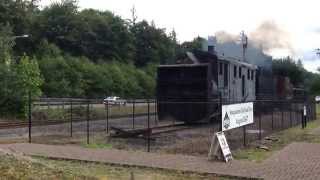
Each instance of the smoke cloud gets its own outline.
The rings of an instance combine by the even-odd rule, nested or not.
[[[223,44],[223,43],[234,42],[238,42],[236,41],[240,38],[238,36],[231,34],[225,31],[219,31],[215,33],[215,35],[217,42]]]
[[[280,27],[273,21],[264,21],[252,32],[248,33],[249,46],[252,46],[258,49],[262,49],[264,53],[268,54],[270,55],[273,50],[285,49],[286,50],[292,55],[294,54],[294,50],[291,43],[291,39],[289,33],[284,30]],[[215,33],[215,34],[217,41],[217,43],[222,44],[227,43],[231,43],[231,42],[239,44],[240,42],[240,31],[238,35],[231,34],[225,31],[219,31]]]
[[[284,49],[288,50],[291,54],[295,54],[291,43],[291,39],[289,33],[282,29],[273,21],[265,21],[258,26],[257,29],[249,34],[249,39],[253,44],[253,45],[257,47],[262,48],[265,53],[270,54],[271,51],[275,49]]]

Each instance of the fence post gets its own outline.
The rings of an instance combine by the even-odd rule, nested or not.
[[[32,108],[31,92],[29,89],[28,94],[28,129],[29,143],[31,143],[31,136],[32,120],[32,112],[31,108]]]
[[[86,112],[87,116],[87,119],[86,117],[87,121],[87,144],[89,144],[89,123],[90,113],[89,115],[90,111],[90,104],[88,103],[90,103],[88,99],[87,102],[87,114]]]
[[[313,114],[314,112],[314,120],[317,120],[317,107],[316,109],[317,106],[316,101],[313,106],[314,110]]]
[[[275,103],[272,103],[272,107],[271,116],[271,126],[272,132],[274,129],[274,106],[273,108],[274,104]]]
[[[316,107],[317,106],[316,103],[313,103],[313,120],[317,120],[317,116]]]
[[[281,109],[281,129],[285,128],[283,127],[284,125],[284,111],[283,113],[284,109],[283,104],[282,102]]]
[[[65,121],[66,112],[65,111],[65,102],[66,101],[62,100],[62,120]]]
[[[246,126],[243,126],[243,145],[246,146]]]
[[[132,107],[132,129],[135,129],[135,99],[133,99],[133,100],[132,104],[133,102]]]
[[[155,123],[155,126],[158,126],[157,115],[157,99],[155,99],[154,102],[154,114],[155,118],[154,116]]]
[[[72,138],[73,134],[73,103],[71,98],[70,105],[70,135]]]
[[[302,109],[301,111],[301,121],[302,129],[304,129],[305,128],[304,123],[304,113]]]
[[[299,125],[300,119],[299,120],[300,114],[299,108],[298,107],[295,111],[296,123],[296,125]]]
[[[223,105],[221,91],[219,94],[219,117],[221,118],[220,123],[219,131],[222,131],[222,107]]]
[[[304,123],[304,128],[308,127],[307,126],[307,112],[308,114],[307,110],[307,106],[305,104],[304,109],[303,117]]]
[[[260,111],[259,113],[259,140],[262,140],[262,133],[261,130],[262,132],[261,124],[262,126],[261,121],[261,117],[262,113]]]
[[[293,110],[293,114],[294,118],[293,116],[294,122],[294,124],[295,126],[299,124],[299,120],[296,119],[298,119],[297,116],[297,109],[296,104],[295,102]]]
[[[293,124],[292,119],[292,103],[290,103],[290,110],[289,108],[290,114],[290,126],[291,128]],[[290,102],[291,102],[291,101],[290,100]]]
[[[243,146],[246,147],[246,126],[247,125],[243,126]],[[220,112],[222,115],[222,97],[220,93],[220,99],[221,107]],[[221,120],[221,124],[220,128],[222,128],[222,118]],[[253,115],[254,117],[254,113],[253,111]],[[254,105],[255,107],[255,104]]]
[[[148,148],[148,152],[150,152],[150,106],[149,99],[147,100],[148,112],[148,125],[147,123],[148,127],[148,137],[147,142]]]
[[[106,108],[105,106],[106,110],[106,132],[109,133],[109,104],[107,100],[106,102]]]
[[[175,120],[176,119],[172,118],[172,124],[175,124]],[[176,104],[174,102],[175,106],[179,106],[180,105],[179,102]],[[170,108],[171,106],[170,102],[169,101],[168,103],[167,99],[165,103],[170,104]],[[182,102],[181,105],[185,105],[183,104],[188,102]],[[185,100],[184,99],[184,101],[185,101]]]

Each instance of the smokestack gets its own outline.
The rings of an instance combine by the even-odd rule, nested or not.
[[[209,36],[208,39],[208,52],[214,54],[215,54],[215,50],[216,38],[213,36]]]

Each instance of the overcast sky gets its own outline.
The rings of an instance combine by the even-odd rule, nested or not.
[[[173,28],[177,32],[178,40],[182,42],[187,40],[191,40],[198,35],[204,37],[215,34],[215,32],[223,30],[236,35],[243,30],[249,34],[254,31],[265,21],[274,22],[282,31],[286,33],[286,38],[293,49],[293,54],[288,54],[287,49],[276,49],[270,52],[272,56],[281,56],[290,55],[302,59],[305,67],[309,70],[315,71],[316,67],[320,67],[320,59],[316,57],[314,49],[320,47],[320,0],[244,0],[240,1],[236,0],[200,0],[196,1],[186,0],[100,0],[79,0],[79,5],[81,9],[86,8],[92,8],[102,10],[109,10],[124,18],[131,18],[130,9],[135,6],[138,18],[150,21],[154,20],[155,24],[160,27],[166,28],[170,32]],[[44,6],[58,0],[42,0],[41,5]]]

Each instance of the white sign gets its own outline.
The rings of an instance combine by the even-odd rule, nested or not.
[[[224,131],[250,124],[254,122],[253,117],[253,102],[248,102],[250,103],[246,103],[227,105],[223,105],[222,108],[222,131]]]
[[[303,111],[303,115],[306,116],[307,114],[307,110],[306,106],[304,106]]]
[[[228,145],[226,138],[223,132],[220,132],[216,133],[216,135],[220,145],[222,153],[223,153],[226,163],[227,162],[233,159],[232,156],[231,152]]]

